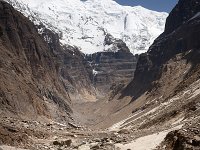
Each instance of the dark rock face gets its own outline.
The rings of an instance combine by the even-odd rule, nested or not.
[[[111,100],[114,95],[115,95],[128,83],[133,79],[138,57],[137,55],[135,56],[132,54],[126,45],[122,40],[114,38],[113,36],[107,33],[104,34],[106,34],[104,42],[104,45],[108,47],[108,48],[101,52],[98,52],[91,55],[86,55],[86,59],[89,63],[92,68],[92,76],[90,76],[91,79],[94,86],[98,91],[101,95],[107,95],[111,94]]]
[[[92,73],[92,69],[89,65],[87,61],[85,59],[85,55],[81,53],[78,49],[78,48],[67,45],[64,46],[60,46],[59,40],[59,36],[56,34],[52,34],[52,32],[44,27],[43,25],[39,25],[41,26],[37,26],[38,30],[43,30],[42,35],[43,39],[48,43],[48,46],[51,52],[55,54],[55,55],[58,59],[53,62],[56,64],[57,68],[56,68],[63,83],[65,89],[68,93],[69,94],[71,99],[73,100],[77,97],[73,96],[79,94],[83,96],[83,99],[89,99],[95,96],[96,94],[93,87],[90,77]]]
[[[189,0],[191,1],[183,0],[179,0],[178,4],[175,7],[169,15],[169,18],[168,16],[165,28],[165,33],[169,33],[176,29],[184,23],[185,23],[198,12],[199,12],[200,9],[199,0]]]
[[[107,93],[111,90],[113,90],[112,86],[116,86],[120,84],[124,85],[131,81],[133,79],[136,66],[137,62],[137,56],[134,56],[133,54],[126,50],[120,50],[116,52],[100,52],[90,55],[89,54],[86,58],[90,63],[93,69],[93,73],[92,80],[95,87],[103,93]],[[120,87],[123,88],[124,86]]]
[[[122,97],[127,96],[131,96],[135,99],[142,95],[147,91],[150,92],[154,89],[159,89],[160,85],[156,83],[161,77],[165,70],[170,68],[165,67],[170,59],[176,59],[176,54],[181,54],[181,59],[187,59],[188,63],[192,63],[192,67],[189,73],[185,77],[184,75],[185,80],[190,78],[192,74],[197,77],[199,73],[198,70],[200,51],[200,19],[198,16],[193,18],[195,14],[197,14],[200,10],[200,2],[197,0],[193,0],[189,1],[185,0],[180,0],[176,7],[172,11],[167,19],[165,32],[158,37],[150,48],[146,54],[142,54],[139,58],[136,71],[135,76],[133,80],[126,88],[122,93]],[[198,78],[194,78],[193,81],[194,81]]]
[[[113,35],[107,34],[106,35],[104,41],[104,46],[109,46],[111,47],[105,50],[106,51],[115,52],[119,51],[123,52],[130,53],[130,51],[128,47],[127,48],[126,43],[124,43],[121,39],[117,39],[112,36]]]
[[[41,35],[39,35],[36,27],[25,17],[13,9],[10,5],[3,1],[0,1],[0,56],[1,54],[0,63],[0,113],[8,112],[8,114],[13,114],[30,118],[36,118],[39,116],[46,116],[44,117],[60,120],[69,120],[69,115],[72,111],[71,106],[71,101],[75,99],[75,96],[78,92],[83,98],[91,95],[95,95],[89,76],[91,70],[84,59],[84,55],[79,52],[77,48],[66,46],[62,47],[59,43],[59,36],[46,29],[44,31]]]
[[[198,137],[199,137],[199,128],[193,127],[191,127],[183,130],[179,130],[173,131],[167,134],[167,135],[161,145],[163,147],[165,144],[165,149],[168,150],[185,150],[190,149],[195,150],[199,149],[200,145],[200,141]],[[158,148],[158,150],[164,149],[162,148]]]

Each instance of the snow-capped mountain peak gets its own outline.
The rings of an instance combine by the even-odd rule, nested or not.
[[[22,12],[25,16],[29,17],[35,24],[44,24],[48,28],[52,30],[60,35],[62,44],[67,44],[74,45],[80,47],[81,51],[88,54],[100,51],[106,50],[106,45],[104,45],[105,37],[108,34],[112,35],[115,38],[123,40],[127,45],[133,54],[146,52],[149,47],[153,42],[158,35],[163,32],[166,18],[168,14],[163,12],[163,13],[152,11],[139,6],[132,7],[128,6],[122,6],[112,0],[44,0],[5,0],[10,3],[17,9]]]

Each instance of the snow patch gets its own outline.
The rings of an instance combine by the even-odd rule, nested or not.
[[[172,123],[172,125],[174,125],[178,124],[184,120],[184,117],[181,118]]]
[[[189,21],[194,19],[200,17],[200,12],[199,12],[195,14]]]
[[[116,146],[122,150],[126,150],[130,148],[140,150],[151,150],[155,148],[163,141],[166,136],[168,132],[166,131],[162,132],[161,132],[157,134],[154,134],[139,138],[134,141],[131,142],[131,143],[123,145],[121,144],[116,144]]]
[[[164,139],[168,133],[174,130],[176,130],[181,129],[183,125],[179,125],[172,129],[163,131],[161,132],[146,136],[142,137],[139,138],[135,140],[130,143],[124,145],[122,144],[116,144],[116,147],[120,149],[121,150],[133,149],[140,150],[151,150],[156,148]]]
[[[78,147],[78,150],[90,150],[90,145],[88,144],[84,144],[86,145],[82,145]]]
[[[94,68],[93,71],[92,71],[94,76],[95,76],[101,72],[95,70]]]
[[[139,111],[137,112],[133,115],[132,115],[129,117],[115,124],[108,128],[109,131],[117,131],[122,127],[126,125],[125,122],[130,119],[141,113],[143,111]],[[138,118],[135,119],[131,121],[132,122],[138,119]],[[130,123],[129,121],[128,123]]]

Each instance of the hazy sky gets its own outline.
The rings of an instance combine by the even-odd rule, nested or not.
[[[153,10],[162,12],[162,11],[166,12],[170,12],[173,8],[178,2],[178,0],[114,0],[117,2],[122,5],[134,6],[139,5],[140,5],[146,8]]]

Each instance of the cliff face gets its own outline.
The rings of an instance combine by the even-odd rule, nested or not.
[[[187,1],[185,0],[180,0],[167,19],[165,32],[156,39],[153,44],[149,49],[147,53],[143,54],[139,57],[137,68],[135,74],[135,76],[133,80],[122,93],[122,97],[127,96],[133,97],[133,100],[136,99],[146,92],[158,91],[158,90],[162,92],[167,89],[171,89],[168,94],[174,90],[181,84],[190,78],[192,81],[189,82],[195,81],[195,79],[191,79],[191,74],[196,74],[193,76],[197,76],[197,68],[199,65],[199,52],[200,46],[199,17],[198,13],[200,10],[200,4],[198,0]],[[180,78],[174,81],[169,81],[171,77],[173,79],[176,75]],[[168,78],[164,81],[164,75],[169,72]],[[185,63],[185,67],[191,65],[189,72],[183,65]],[[172,66],[170,66],[171,62],[176,63]],[[176,72],[178,68],[181,71]],[[169,82],[167,87],[166,82]],[[184,61],[184,63],[179,62]]]
[[[169,15],[169,17],[167,19],[165,27],[165,33],[169,33],[171,32],[180,26],[184,23],[185,23],[192,17],[198,13],[200,9],[199,1],[197,0],[193,0],[187,1],[183,0],[179,0],[178,4],[175,7],[171,12]]]
[[[111,48],[107,48],[107,51],[95,53],[91,55],[87,55],[86,58],[93,70],[93,75],[91,78],[92,81],[94,86],[102,93],[104,93],[104,95],[109,93],[109,91],[113,91],[114,92],[116,87],[118,87],[117,93],[121,89],[129,82],[133,79],[134,75],[135,67],[136,69],[137,60],[138,56],[134,56],[130,51],[126,45],[122,40],[116,39],[109,35],[107,35],[104,41],[105,45],[112,45],[112,47]]]
[[[36,27],[26,18],[18,12],[14,10],[11,6],[3,1],[0,1],[0,50],[0,67],[0,108],[2,115],[8,113],[31,118],[36,118],[44,116],[48,118],[62,120],[69,120],[69,113],[72,113],[71,104],[72,100],[79,99],[75,96],[78,92],[83,97],[89,98],[96,94],[93,89],[89,77],[89,73],[92,71],[88,71],[87,66],[84,59],[84,55],[79,52],[76,48],[67,46],[60,47],[59,40],[58,35],[57,35],[46,29],[40,36]]]

